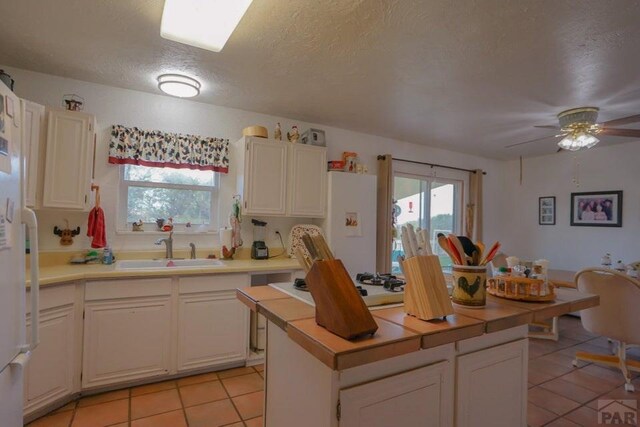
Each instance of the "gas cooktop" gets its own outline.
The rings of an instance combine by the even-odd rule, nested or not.
[[[354,286],[359,288],[365,304],[369,307],[385,306],[385,305],[402,303],[404,296],[403,287],[396,282],[389,282],[386,289],[382,281],[379,285],[375,280],[373,285],[365,279],[362,283],[358,283],[358,276],[354,282]],[[270,284],[273,287],[289,295],[302,301],[315,306],[311,293],[307,291],[301,281],[297,281],[297,284],[286,282]],[[391,283],[394,283],[393,290],[391,290]],[[393,280],[399,280],[394,277]]]

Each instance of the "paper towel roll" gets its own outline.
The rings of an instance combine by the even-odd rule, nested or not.
[[[224,258],[222,248],[225,247],[230,251],[233,249],[232,244],[232,229],[230,228],[224,227],[226,228],[222,228],[219,230],[220,244],[220,258]]]

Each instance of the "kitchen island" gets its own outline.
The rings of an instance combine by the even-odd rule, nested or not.
[[[379,329],[374,336],[348,342],[315,324],[315,310],[313,306],[280,290],[275,286],[237,289],[237,297],[252,310],[262,314],[268,319],[266,363],[265,427],[303,426],[311,427],[364,426],[525,426],[527,405],[528,323],[596,306],[599,302],[599,296],[560,291],[554,303],[512,303],[489,295],[486,307],[479,309],[455,307],[455,313],[445,319],[426,322],[406,315],[401,306],[376,308],[371,310]]]

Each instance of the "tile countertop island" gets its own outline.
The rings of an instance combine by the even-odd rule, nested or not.
[[[527,324],[537,321],[599,305],[599,296],[560,290],[554,303],[530,303],[509,301],[489,296],[485,308],[475,309],[454,306],[455,312],[444,320],[424,321],[405,315],[402,306],[371,309],[379,328],[374,336],[351,341],[345,340],[316,325],[314,307],[273,287],[263,287],[237,289],[237,297],[252,310],[264,315],[268,319],[267,334],[265,413],[265,427],[304,426],[308,427],[367,426],[526,426],[527,388]]]

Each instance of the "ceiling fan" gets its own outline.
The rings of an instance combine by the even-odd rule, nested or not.
[[[563,137],[558,143],[559,148],[558,152],[564,150],[575,151],[590,148],[597,144],[599,140],[596,135],[604,135],[626,137],[635,137],[640,138],[640,129],[613,128],[619,126],[631,123],[640,122],[640,114],[613,120],[601,123],[596,123],[598,115],[599,108],[595,107],[579,107],[560,112],[557,116],[560,125],[555,125],[533,126],[537,128],[560,130],[559,134],[551,136],[547,136],[505,146],[509,148],[535,142],[553,137]]]

